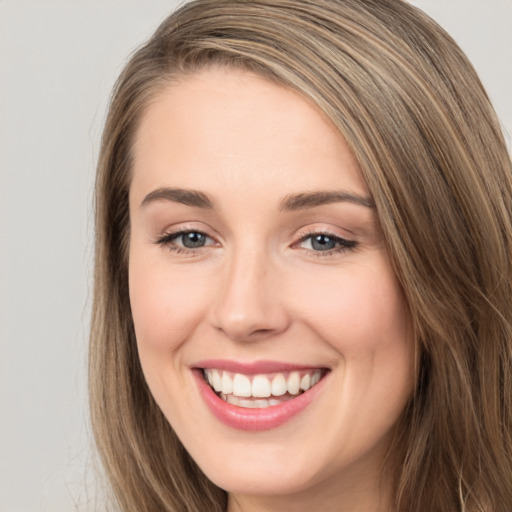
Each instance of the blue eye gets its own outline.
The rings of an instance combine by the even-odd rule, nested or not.
[[[356,242],[344,239],[343,238],[326,233],[318,233],[305,236],[300,243],[301,248],[320,253],[328,253],[339,252],[353,248],[358,244]]]
[[[187,248],[193,249],[202,247],[206,244],[207,238],[203,233],[197,232],[188,232],[184,233],[178,234],[177,239],[181,240],[182,245]]]
[[[199,231],[194,231],[181,231],[173,233],[169,233],[164,235],[156,241],[157,244],[166,246],[170,249],[179,252],[189,250],[200,249],[208,245],[212,245],[212,239],[205,234]]]
[[[336,247],[336,240],[332,237],[324,234],[320,234],[311,237],[311,245],[313,250],[323,251],[330,250]]]

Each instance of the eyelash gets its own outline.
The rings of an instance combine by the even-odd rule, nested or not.
[[[357,247],[358,243],[352,240],[348,240],[326,231],[309,231],[311,232],[302,233],[298,241],[294,242],[293,246],[299,246],[314,236],[324,236],[329,238],[337,245],[330,250],[321,251],[310,249],[303,249],[310,255],[318,258],[331,256],[353,250]],[[189,234],[197,234],[213,240],[212,238],[202,231],[194,229],[184,229],[174,232],[165,233],[154,241],[157,244],[165,247],[169,250],[178,254],[193,256],[198,254],[198,252],[206,246],[202,246],[197,248],[189,248],[173,245],[174,241],[183,236]]]
[[[329,250],[322,251],[318,251],[311,249],[305,249],[309,255],[319,258],[332,256],[353,250],[357,247],[358,243],[355,241],[346,239],[327,231],[310,231],[301,234],[299,240],[292,245],[296,246],[302,244],[309,239],[318,236],[324,236],[330,238],[336,245],[335,247]]]
[[[196,249],[183,247],[172,244],[177,239],[187,234],[194,233],[205,237],[211,239],[207,234],[199,230],[195,229],[183,229],[175,232],[169,232],[164,234],[155,241],[156,244],[166,247],[169,250],[178,254],[188,255],[192,256],[197,254],[198,250],[201,250],[204,246]]]

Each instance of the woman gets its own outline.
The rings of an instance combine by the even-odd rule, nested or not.
[[[97,178],[97,235],[95,288],[90,357],[91,409],[96,442],[115,495],[122,511],[340,511],[506,511],[512,509],[511,355],[512,351],[512,168],[495,114],[471,65],[449,36],[421,12],[400,0],[197,0],[178,9],[131,59],[117,83],[105,128]]]

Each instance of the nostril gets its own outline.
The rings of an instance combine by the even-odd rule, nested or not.
[[[257,329],[251,334],[256,335],[264,335],[270,333],[271,333],[275,330],[271,329]]]
[[[265,328],[255,328],[257,329],[245,328],[247,329],[241,328],[237,329],[232,326],[230,328],[226,328],[222,326],[216,326],[217,331],[222,333],[231,339],[235,341],[256,341],[264,338],[269,337],[277,333],[279,329]]]

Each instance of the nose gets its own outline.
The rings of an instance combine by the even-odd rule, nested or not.
[[[252,251],[246,251],[245,253],[233,254],[230,261],[226,263],[224,271],[220,277],[220,284],[213,309],[213,324],[216,329],[234,341],[241,342],[255,341],[269,338],[286,330],[290,320],[285,305],[281,299],[285,295],[281,293],[279,274],[270,262],[270,258],[262,252],[258,254]]]

